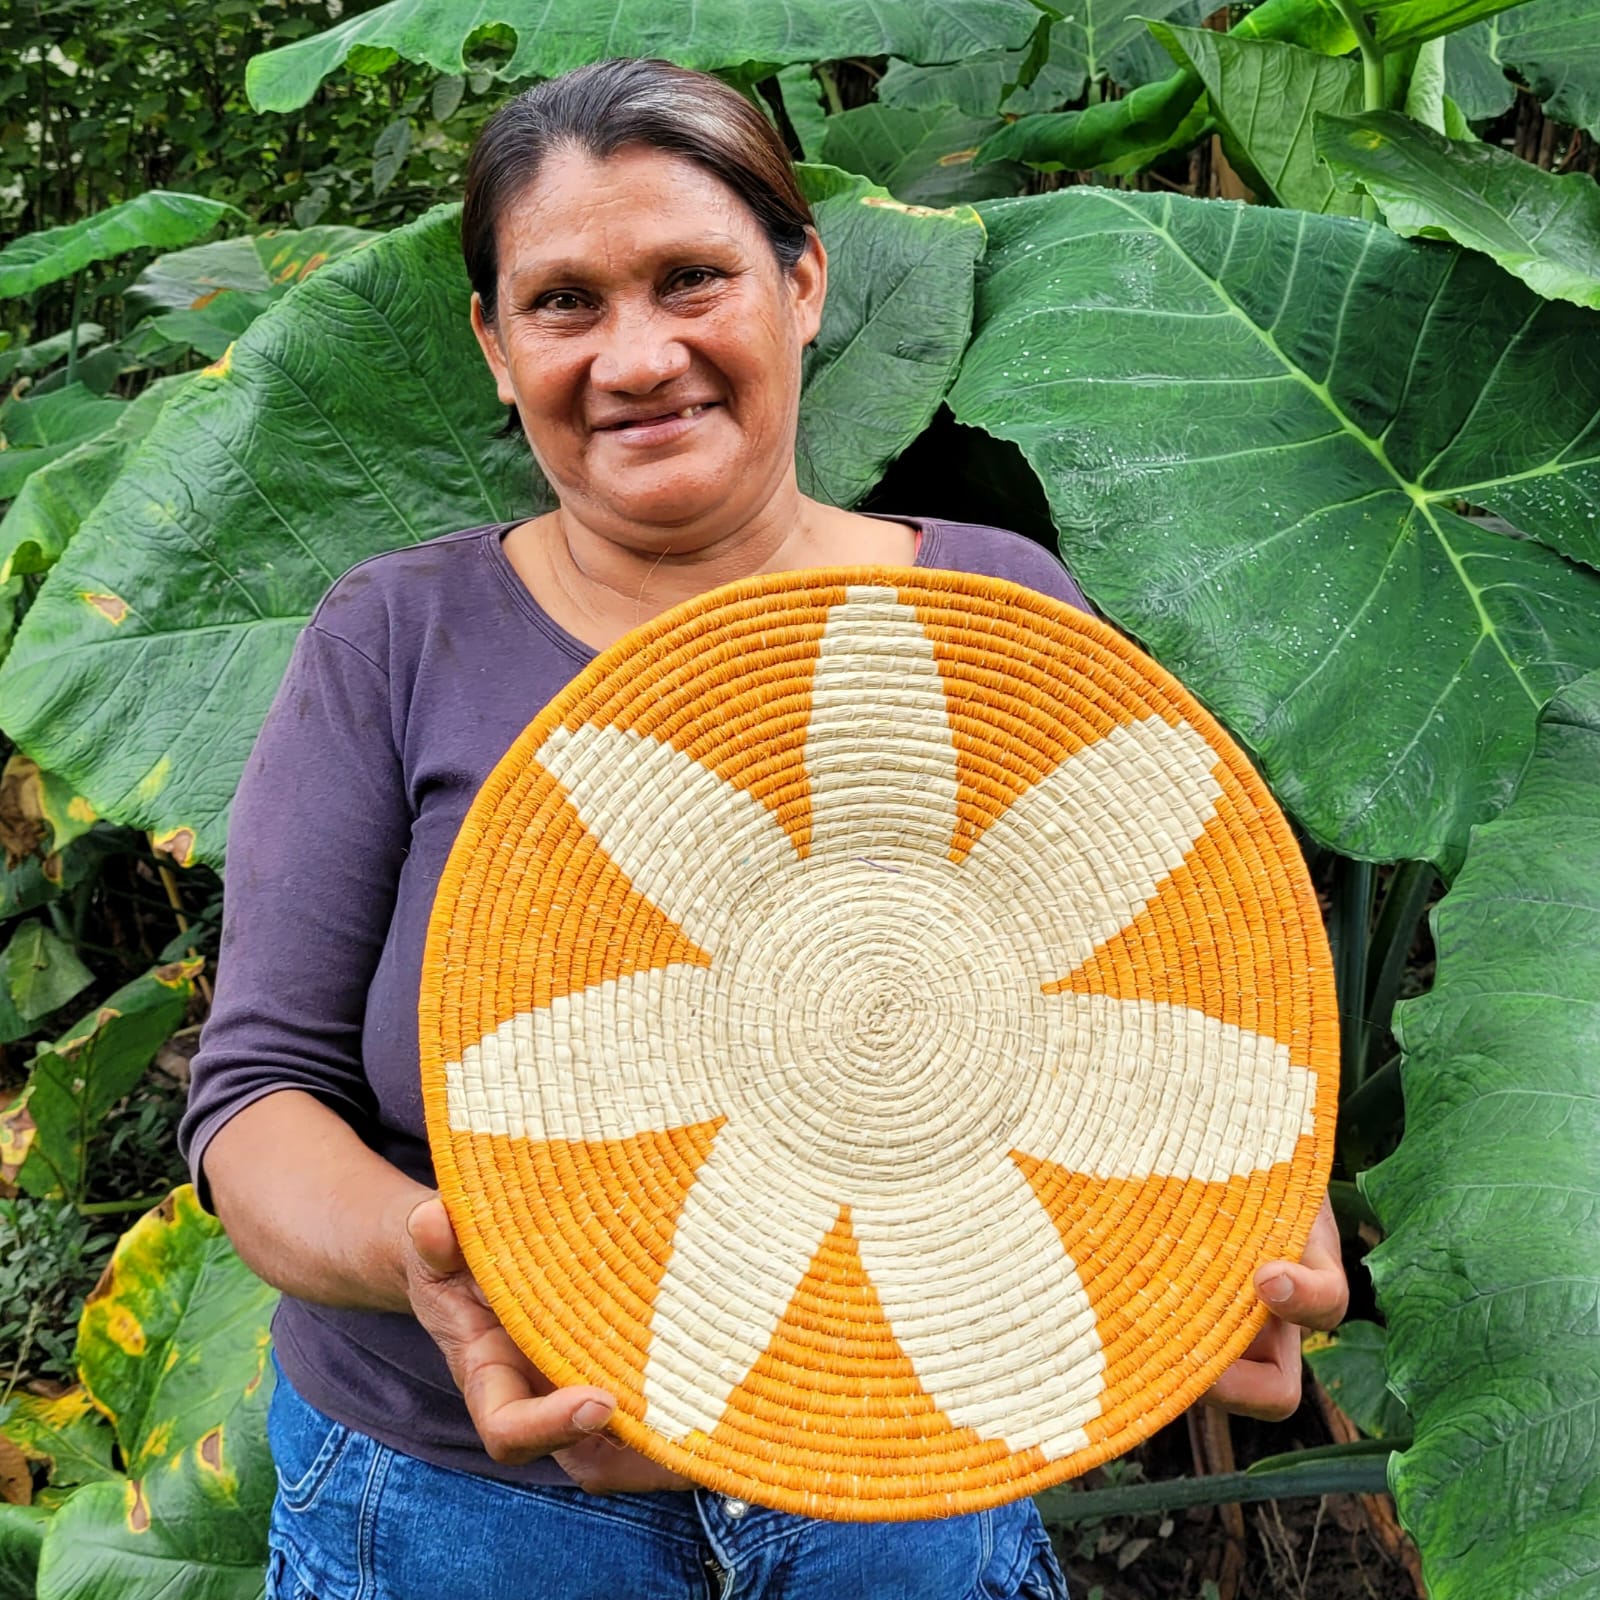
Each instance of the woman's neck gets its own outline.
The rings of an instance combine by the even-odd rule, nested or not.
[[[636,542],[620,540],[588,527],[580,517],[562,506],[552,515],[551,564],[553,575],[576,603],[593,606],[606,614],[630,616],[629,627],[713,587],[760,573],[816,564],[809,553],[817,546],[817,524],[828,516],[828,509],[800,493],[792,473],[756,512],[735,529],[709,539],[702,529],[684,529],[679,543],[670,532]]]
[[[597,532],[565,507],[513,529],[503,543],[508,560],[541,607],[564,629],[594,649],[601,649],[666,609],[717,586],[761,573],[838,565],[910,565],[915,557],[914,530],[902,524],[868,518],[823,505],[800,493],[793,477],[734,532],[709,540],[699,530],[685,530],[682,549],[673,549],[670,536],[636,544]]]

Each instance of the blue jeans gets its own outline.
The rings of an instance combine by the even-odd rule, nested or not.
[[[779,1513],[702,1490],[598,1497],[569,1487],[520,1487],[423,1463],[330,1419],[304,1401],[280,1375],[271,1404],[269,1432],[279,1483],[271,1520],[267,1600],[846,1600],[1066,1600],[1066,1585],[1035,1507],[1027,1500],[973,1515],[910,1523],[835,1523]]]

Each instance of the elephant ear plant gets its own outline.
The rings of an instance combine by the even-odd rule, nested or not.
[[[1600,745],[1600,192],[1590,171],[1546,172],[1501,148],[1492,123],[1514,99],[1600,135],[1600,16],[1591,0],[1270,0],[1208,29],[1198,3],[1094,0],[1074,12],[1025,0],[640,5],[631,0],[502,0],[469,9],[393,0],[252,61],[248,86],[262,109],[303,105],[331,73],[425,62],[451,80],[492,45],[511,84],[614,53],[653,53],[722,73],[764,105],[800,155],[832,263],[828,317],[805,371],[799,458],[804,484],[833,502],[1019,521],[1056,544],[1098,607],[1180,676],[1248,749],[1300,830],[1328,896],[1345,1040],[1336,1208],[1383,1241],[1371,1258],[1381,1315],[1311,1357],[1372,1438],[1221,1479],[1052,1492],[1045,1512],[1058,1523],[1208,1500],[1392,1488],[1436,1599],[1577,1600],[1600,1585],[1593,1394],[1600,1392],[1600,1238],[1589,1223],[1600,984],[1594,803]],[[494,436],[502,414],[467,326],[454,212],[441,208],[377,240],[322,228],[281,259],[253,240],[183,241],[134,295],[147,351],[178,339],[213,363],[140,403],[57,382],[58,409],[17,423],[34,478],[0,527],[0,578],[20,619],[0,676],[0,715],[70,837],[71,813],[147,831],[169,868],[220,862],[233,786],[299,629],[328,583],[362,556],[549,503],[524,451]],[[33,1504],[0,1511],[0,1600],[37,1579],[40,1595],[258,1594],[262,1385],[241,1367],[180,1425],[162,1459],[94,1371],[86,1319],[82,1397],[43,1420],[25,1405],[0,1426],[32,1461]],[[43,1053],[40,1134],[72,1177],[73,1088]],[[180,1201],[149,1227],[219,1268],[225,1248]],[[1396,1010],[1419,922],[1432,901],[1437,985]],[[1219,150],[1256,204],[1174,193]],[[39,862],[16,868],[8,915],[23,919],[56,893]],[[0,1108],[0,1175],[26,1158],[24,1107]],[[224,1408],[229,1499],[201,1449]],[[123,1455],[113,1470],[102,1445],[108,1415]],[[26,357],[46,379],[61,351]],[[70,882],[71,844],[50,870]]]

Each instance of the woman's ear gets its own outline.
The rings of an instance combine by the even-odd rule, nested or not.
[[[497,330],[489,325],[485,319],[480,296],[475,292],[471,295],[470,318],[473,330],[488,365],[496,380],[498,397],[503,404],[515,405],[515,395],[511,385],[509,371]]]
[[[794,310],[797,319],[801,347],[807,346],[816,338],[820,329],[827,288],[827,254],[815,229],[807,228],[807,244],[799,260],[788,275]]]

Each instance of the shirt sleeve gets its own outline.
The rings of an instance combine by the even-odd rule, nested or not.
[[[1064,602],[1090,615],[1097,615],[1075,578],[1060,559],[1044,547],[1017,537],[1022,547],[1017,556],[1017,581],[1038,592]]]
[[[385,671],[359,649],[313,622],[299,636],[288,668],[244,770],[229,820],[223,923],[212,1009],[191,1067],[190,1099],[178,1140],[203,1204],[211,1203],[201,1164],[211,1138],[236,1113],[272,1092],[293,1087],[316,1095],[358,1127],[373,1115],[374,1101],[362,1067],[362,1027],[368,987],[384,948],[411,826],[408,796],[395,740],[389,679]]]

